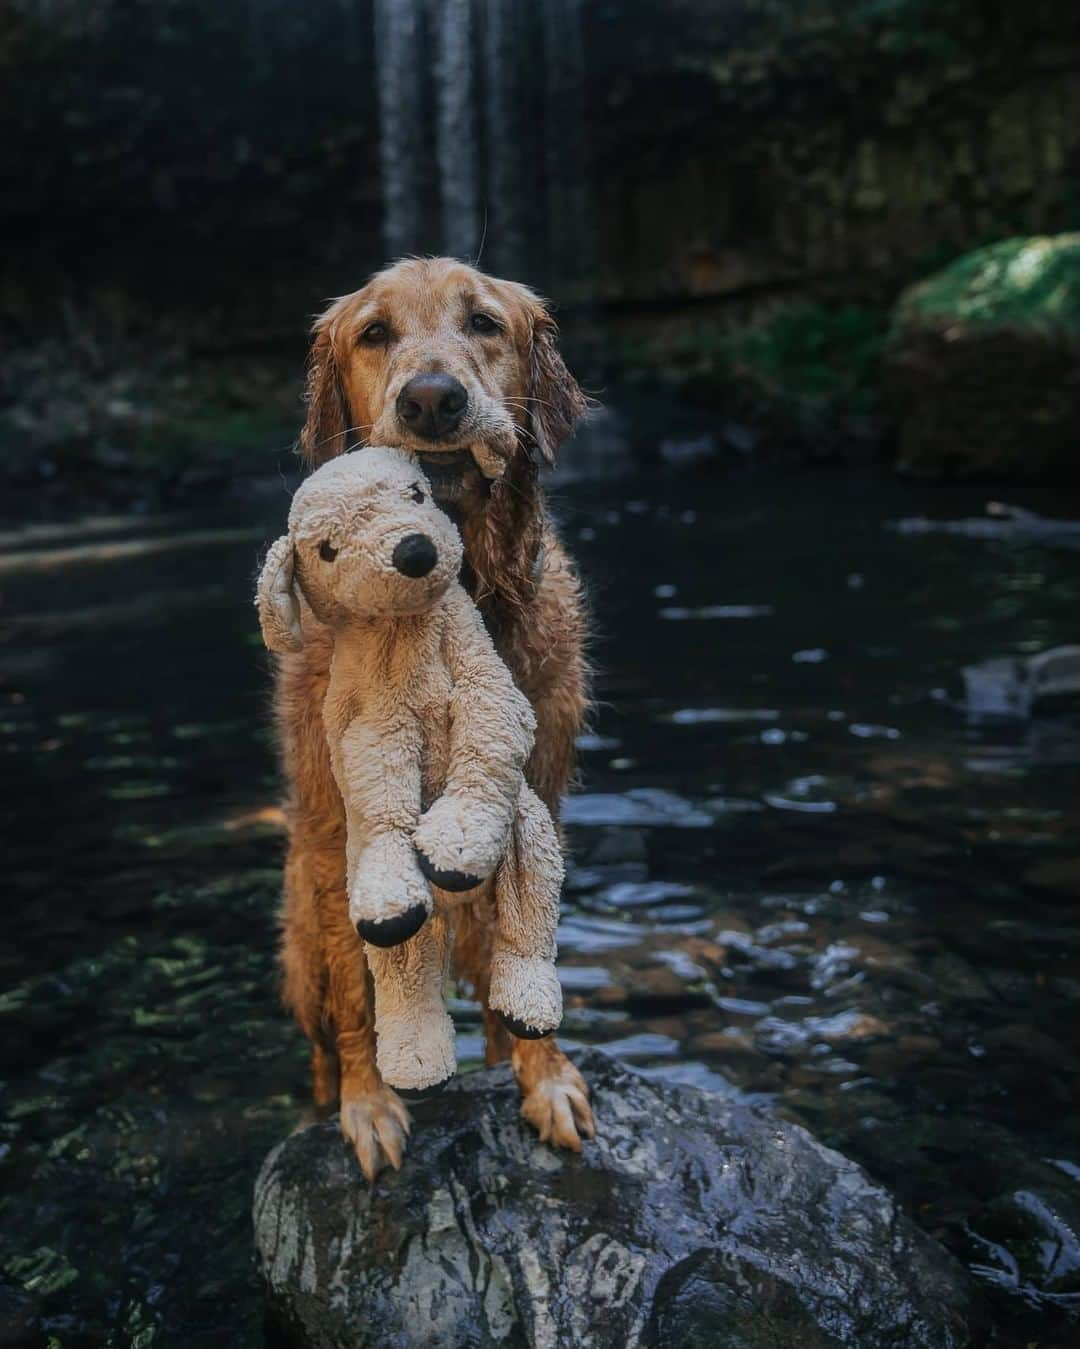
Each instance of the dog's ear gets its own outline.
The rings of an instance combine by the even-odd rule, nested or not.
[[[539,452],[550,467],[555,465],[560,445],[566,440],[588,408],[588,399],[566,366],[557,348],[557,325],[539,301],[534,308],[529,358],[528,387],[529,428]]]
[[[299,603],[294,574],[294,553],[291,539],[286,536],[276,540],[268,552],[257,583],[256,604],[265,645],[273,652],[295,652],[302,649],[303,643]]]
[[[316,321],[313,331],[313,340],[308,362],[305,396],[307,407],[306,421],[299,438],[299,450],[308,467],[312,469],[345,451],[349,426],[348,407],[335,348],[335,305]]]

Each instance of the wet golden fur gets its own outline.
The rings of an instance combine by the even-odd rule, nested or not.
[[[555,817],[571,777],[576,739],[587,703],[583,616],[578,581],[545,512],[534,455],[550,463],[585,409],[585,398],[556,351],[554,323],[543,304],[526,287],[493,279],[450,259],[409,259],[379,274],[362,289],[335,302],[316,322],[309,369],[308,413],[299,448],[310,467],[359,444],[381,443],[428,451],[438,447],[412,443],[391,416],[396,393],[412,374],[440,369],[465,383],[478,418],[476,434],[506,463],[501,477],[489,482],[474,468],[449,490],[472,574],[471,589],[500,652],[537,715],[537,736],[525,776]],[[323,1111],[340,1101],[342,1126],[370,1179],[385,1161],[398,1166],[409,1120],[402,1103],[377,1075],[370,983],[361,942],[349,920],[345,886],[345,823],[341,799],[331,771],[322,716],[332,638],[327,631],[314,633],[300,653],[279,659],[274,707],[288,785],[289,850],[286,865],[282,953],[285,1000],[311,1042],[314,1102]],[[483,1004],[488,1064],[510,1057],[523,1097],[522,1112],[544,1138],[574,1149],[594,1131],[584,1083],[553,1039],[513,1042],[486,1005],[492,927],[489,892],[458,911],[454,966]],[[479,309],[498,318],[498,333],[479,336],[468,327],[469,315]],[[363,337],[374,321],[386,325],[387,342],[374,345]]]

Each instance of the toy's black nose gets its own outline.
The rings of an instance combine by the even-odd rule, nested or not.
[[[392,554],[392,562],[396,569],[404,575],[411,578],[420,578],[427,575],[436,564],[438,557],[435,545],[428,536],[418,533],[413,533],[402,538],[395,547]]]
[[[464,386],[455,378],[444,373],[430,372],[414,376],[402,388],[396,400],[397,417],[405,428],[426,440],[437,440],[450,434],[460,423],[468,403],[468,395]]]

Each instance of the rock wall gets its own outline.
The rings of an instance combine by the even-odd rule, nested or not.
[[[1068,0],[708,0],[506,0],[494,10],[479,0],[409,0],[417,18],[402,40],[437,91],[448,59],[436,41],[448,12],[467,16],[471,46],[454,57],[475,85],[477,147],[441,146],[427,173],[442,176],[432,198],[452,202],[454,179],[479,174],[489,222],[488,257],[495,267],[510,253],[533,259],[528,273],[561,300],[608,316],[786,298],[889,300],[912,276],[985,239],[1080,225],[1080,9]],[[209,0],[124,4],[117,0],[0,0],[0,114],[9,133],[0,146],[0,221],[11,244],[0,267],[0,322],[16,335],[70,334],[91,325],[106,336],[199,327],[208,343],[241,346],[298,338],[303,319],[327,295],[353,284],[384,257],[383,181],[394,174],[378,109],[393,101],[382,71],[373,0],[222,6]],[[428,211],[415,248],[462,246],[439,235]],[[529,210],[515,209],[526,181]]]
[[[1018,5],[971,0],[893,0],[888,5],[831,0],[795,4],[742,0],[716,5],[697,0],[674,0],[661,19],[652,3],[625,1],[589,7],[591,179],[595,190],[600,265],[596,298],[627,307],[787,295],[886,300],[917,271],[980,242],[1009,234],[1067,227],[1080,213],[1080,9],[1054,0]]]

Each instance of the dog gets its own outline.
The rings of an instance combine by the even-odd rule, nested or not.
[[[500,654],[534,710],[538,730],[525,777],[556,820],[573,771],[575,741],[588,704],[584,614],[578,579],[545,511],[537,462],[554,465],[558,450],[586,410],[587,400],[557,351],[555,322],[543,301],[521,284],[494,279],[452,258],[410,258],[377,273],[362,289],[338,299],[314,322],[300,454],[311,469],[347,450],[361,454],[365,445],[395,446],[419,458],[438,501],[458,526],[466,552],[462,575]],[[348,919],[345,813],[331,768],[322,714],[333,637],[314,623],[301,652],[279,657],[275,682],[275,719],[287,785],[288,849],[285,870],[281,955],[285,1003],[312,1044],[312,1100],[319,1115],[339,1105],[341,1126],[369,1183],[386,1163],[398,1169],[411,1123],[405,1104],[378,1076],[371,987],[361,940]],[[455,912],[454,969],[482,1002],[487,1065],[509,1058],[523,1097],[522,1113],[543,1140],[575,1150],[596,1133],[585,1082],[554,1039],[513,1039],[487,1002],[493,931],[493,902],[490,881]]]

